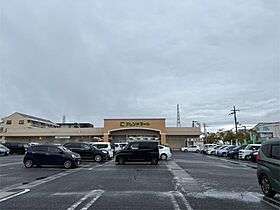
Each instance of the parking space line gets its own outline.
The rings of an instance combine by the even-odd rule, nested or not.
[[[71,206],[72,207],[67,208],[67,210],[74,210],[84,201],[88,198],[92,196],[94,196],[94,198],[81,209],[83,210],[87,210],[101,195],[105,192],[102,190],[92,190],[83,197],[78,201]]]
[[[280,203],[280,202],[278,202],[272,199],[268,198],[268,200],[270,200],[278,204],[278,206],[274,204],[269,202],[270,201],[267,201],[262,198],[260,198],[255,195],[252,195],[254,194],[250,192],[249,195],[254,198],[260,201],[261,202],[263,202],[277,209],[279,209]]]
[[[0,198],[0,203],[7,200],[15,197],[26,193],[30,191],[30,189],[26,189],[18,193],[10,195],[10,196],[5,197],[1,199]]]
[[[181,210],[178,203],[177,202],[173,193],[170,193],[171,202],[172,202],[174,209],[175,210]]]
[[[13,165],[22,164],[22,162],[16,162],[16,163],[2,164],[1,163],[0,167],[3,167]]]
[[[88,203],[87,202],[86,206],[81,209],[82,210],[87,210],[91,205],[92,207],[93,203],[95,203],[104,192],[103,190],[97,190],[96,193],[95,197]]]

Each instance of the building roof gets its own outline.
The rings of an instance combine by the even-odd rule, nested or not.
[[[51,121],[46,119],[40,118],[33,116],[21,113],[17,112],[16,112],[11,115],[9,117],[13,115],[14,114],[18,114],[26,118],[34,119],[35,120],[42,121],[47,123],[56,124]]]
[[[107,120],[166,120],[166,118],[113,118],[109,119],[104,119],[104,121]]]

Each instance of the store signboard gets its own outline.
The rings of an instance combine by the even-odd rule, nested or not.
[[[137,121],[139,122],[129,121],[121,121],[120,123],[120,127],[149,127],[150,125],[150,123],[146,121],[139,121],[141,122]]]

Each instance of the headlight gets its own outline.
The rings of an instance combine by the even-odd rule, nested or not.
[[[72,158],[76,158],[76,157],[73,153],[71,156]]]
[[[107,151],[102,151],[102,153],[107,154]]]

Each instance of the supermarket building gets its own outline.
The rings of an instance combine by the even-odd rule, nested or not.
[[[72,123],[66,123],[64,127],[62,123],[54,123],[49,120],[47,120],[16,112],[8,117],[2,118],[0,137],[0,142],[17,142],[28,143],[32,142],[45,143],[58,143],[63,144],[68,142],[91,141],[103,141],[107,142],[110,141],[114,143],[119,142],[124,142],[138,140],[158,140],[161,144],[169,146],[175,150],[187,145],[196,145],[204,143],[199,137],[201,134],[200,128],[196,127],[166,127],[166,119],[164,118],[123,119],[104,119],[104,127],[97,128],[93,127],[82,127],[78,126],[74,127],[69,126]]]

